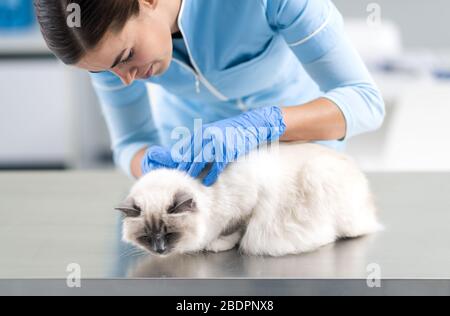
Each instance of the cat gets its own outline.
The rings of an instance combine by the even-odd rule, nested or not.
[[[124,214],[122,236],[124,241],[152,254],[160,256],[204,251],[221,252],[237,247],[242,254],[260,256],[280,256],[310,252],[341,238],[350,238],[377,232],[382,228],[377,219],[377,211],[367,178],[350,157],[318,144],[308,143],[281,143],[276,146],[270,146],[254,151],[230,164],[212,187],[205,187],[199,179],[195,179],[183,172],[172,169],[157,169],[147,174],[135,183],[126,199],[117,209]]]

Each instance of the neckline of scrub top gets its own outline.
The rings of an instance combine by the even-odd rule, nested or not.
[[[175,39],[177,39],[182,38],[182,34],[179,30],[178,32],[172,34],[172,38]]]
[[[173,45],[173,52],[175,56],[190,67],[193,68],[193,67],[190,61],[186,46],[185,45],[183,37],[177,38],[173,37],[172,39]],[[177,54],[174,53],[176,52]]]

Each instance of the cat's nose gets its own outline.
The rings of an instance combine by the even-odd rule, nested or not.
[[[154,240],[153,246],[153,250],[157,253],[159,254],[163,254],[167,249],[166,244],[164,237],[156,237]]]

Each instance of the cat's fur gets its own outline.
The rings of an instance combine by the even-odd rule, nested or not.
[[[381,228],[376,217],[376,210],[366,177],[349,157],[320,145],[308,143],[285,143],[270,149],[256,151],[229,165],[212,187],[202,186],[201,181],[176,170],[162,169],[153,171],[141,178],[133,187],[125,203],[118,208],[126,214],[123,229],[123,240],[155,254],[184,253],[206,250],[217,252],[229,250],[238,244],[240,252],[247,254],[278,256],[308,252],[345,237],[355,237],[374,232]]]

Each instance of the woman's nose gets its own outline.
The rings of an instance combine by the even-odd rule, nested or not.
[[[127,85],[127,86],[133,83],[136,78],[138,71],[138,69],[136,68],[132,68],[125,71],[117,70],[113,70],[114,73],[116,73],[117,77],[118,75],[123,83],[123,84]]]

